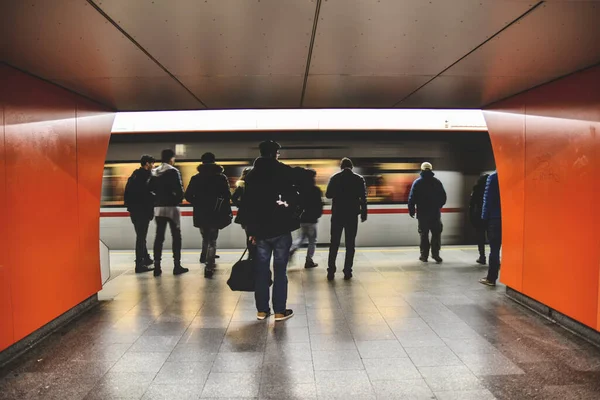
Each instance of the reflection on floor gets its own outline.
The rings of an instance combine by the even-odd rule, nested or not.
[[[0,399],[186,399],[215,398],[306,399],[600,399],[600,350],[505,298],[503,287],[489,288],[476,283],[486,269],[475,265],[476,251],[457,247],[443,250],[444,265],[419,263],[416,249],[359,249],[356,258],[355,279],[346,283],[339,275],[334,283],[326,282],[324,267],[326,252],[318,251],[316,261],[322,265],[315,270],[305,270],[299,257],[289,270],[289,305],[297,315],[286,322],[256,321],[253,294],[231,292],[225,283],[231,266],[241,252],[222,250],[218,272],[213,280],[204,280],[196,252],[185,252],[184,264],[193,270],[187,275],[173,277],[165,264],[165,274],[160,278],[126,272],[111,281],[100,294],[102,306],[57,332],[3,373],[0,383]],[[133,267],[131,252],[113,253],[110,262],[116,270]]]

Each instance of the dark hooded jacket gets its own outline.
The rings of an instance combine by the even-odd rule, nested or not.
[[[181,175],[178,169],[167,163],[162,163],[160,166],[152,170],[152,178],[150,182],[151,189],[155,194],[155,207],[177,207],[182,202],[184,193],[182,184]]]
[[[483,226],[482,214],[483,202],[484,193],[487,179],[489,175],[485,174],[480,176],[477,182],[473,188],[470,199],[469,210],[469,218],[471,223],[475,228],[479,228]]]
[[[437,219],[441,218],[441,209],[446,204],[447,196],[444,188],[441,182],[435,177],[433,172],[429,170],[421,171],[421,176],[415,180],[411,188],[408,201],[409,214],[413,217],[416,213],[418,219]]]
[[[125,187],[124,202],[129,212],[137,217],[144,218],[152,221],[154,214],[154,194],[151,190],[150,185],[151,175],[151,171],[143,168],[140,168],[135,170],[129,178]]]
[[[197,167],[198,173],[192,177],[185,193],[185,198],[193,207],[193,218],[194,226],[200,228],[205,228],[222,229],[231,223],[232,215],[230,203],[231,196],[227,177],[223,173],[223,167],[217,164],[211,163],[201,164]]]
[[[363,177],[355,173],[350,169],[345,169],[331,176],[326,192],[326,198],[333,199],[332,206],[332,218],[355,218],[359,213],[364,221],[367,217],[367,194],[365,181]]]
[[[300,206],[299,185],[305,170],[301,168],[293,168],[272,158],[260,157],[255,160],[253,169],[246,175],[243,203],[244,218],[243,222],[246,226],[247,234],[262,239],[268,239],[288,233],[299,228],[299,217],[302,211]]]

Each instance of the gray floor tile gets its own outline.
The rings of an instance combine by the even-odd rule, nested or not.
[[[429,386],[434,392],[445,391],[482,390],[480,389],[485,389],[477,377],[465,366],[444,366],[442,367],[420,367],[419,370]]]
[[[490,375],[511,375],[524,374],[524,371],[499,352],[492,353],[488,353],[465,355],[461,355],[460,358],[469,369],[477,376]]]
[[[496,398],[492,393],[485,389],[478,390],[456,391],[451,391],[435,392],[435,395],[438,400],[495,400]]]
[[[325,351],[313,351],[313,359],[314,367],[316,371],[330,370],[334,371],[349,370],[363,370],[364,368],[362,361],[358,352],[356,349],[346,349],[348,350]]]
[[[287,325],[280,325],[278,324],[268,331],[268,341],[286,342],[290,343],[305,342],[307,343],[310,342],[309,333],[309,327],[291,327]]]
[[[337,399],[341,400],[348,399],[355,399],[374,400],[376,397],[368,377],[365,371],[315,371],[317,394],[319,399]]]
[[[448,346],[438,346],[436,347],[419,347],[407,348],[406,351],[413,362],[418,367],[426,367],[463,365],[463,363]]]
[[[397,340],[379,340],[377,341],[357,341],[356,344],[361,357],[364,359],[397,358],[407,357],[406,352]]]
[[[324,351],[345,350],[349,350],[356,349],[356,345],[354,340],[352,336],[342,335],[311,335],[310,338],[311,347],[313,351]]]
[[[433,393],[423,379],[414,379],[410,380],[400,380],[378,381],[372,384],[378,400],[431,400],[435,398]]]
[[[421,378],[421,375],[409,358],[398,358],[394,359],[390,358],[388,359],[363,359],[364,365],[371,382],[383,380],[408,380]]]
[[[150,385],[155,374],[142,372],[111,372],[105,375],[103,379],[88,393],[86,399],[94,400],[98,400],[122,398],[135,398],[140,399],[144,394]]]
[[[169,356],[168,361],[177,361],[181,362],[190,361],[194,362],[203,361],[214,361],[217,355],[218,347],[214,348],[208,347],[195,343],[187,343],[183,344],[179,343],[173,350]]]
[[[169,353],[163,352],[152,353],[148,352],[137,353],[133,352],[126,352],[123,356],[113,367],[110,371],[119,372],[136,372],[157,373],[161,368],[164,363],[169,356]]]
[[[141,400],[195,400],[199,399],[202,392],[203,387],[199,385],[181,385],[165,384],[165,385],[153,383],[147,390]]]
[[[219,397],[258,397],[260,384],[260,373],[211,373],[208,378],[201,396],[202,398]]]
[[[261,384],[271,385],[282,384],[280,385],[303,383],[314,383],[315,381],[314,369],[312,361],[296,361],[280,360],[280,362],[274,363],[264,363],[262,369]]]
[[[304,399],[309,400],[313,399],[316,400],[317,398],[316,386],[314,382],[312,383],[288,383],[268,385],[261,385],[259,396],[259,400],[291,400]]]
[[[156,376],[153,383],[158,384],[197,385],[203,385],[212,367],[212,361],[205,361],[203,362],[166,362]]]
[[[440,337],[432,331],[422,331],[424,332],[416,331],[412,332],[408,331],[402,332],[395,332],[396,336],[398,340],[404,348],[415,347],[429,347],[444,346],[444,343]]]
[[[129,348],[128,352],[166,352],[170,353],[175,347],[179,341],[180,337],[178,336],[142,336]]]
[[[254,372],[259,371],[263,363],[264,353],[262,352],[254,353],[250,352],[235,352],[231,353],[219,353],[214,362],[212,369],[213,372]]]
[[[352,334],[356,341],[384,340],[392,340],[396,339],[395,335],[389,327],[385,324],[386,325],[352,325],[351,330]]]

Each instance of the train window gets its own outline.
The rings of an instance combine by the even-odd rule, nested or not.
[[[355,171],[364,176],[367,185],[368,199],[369,203],[392,204],[402,204],[407,202],[412,183],[418,176],[419,164],[398,160],[382,162],[376,160],[354,159],[356,167]],[[105,164],[104,170],[101,203],[102,207],[122,207],[125,187],[127,180],[134,170],[139,168],[139,162],[109,162]],[[339,160],[327,159],[282,159],[281,161],[289,165],[315,169],[317,173],[317,184],[325,194],[329,177],[339,171]],[[227,160],[218,163],[224,167],[224,173],[228,177],[231,189],[234,190],[236,183],[244,168],[252,165],[252,160]],[[176,163],[176,167],[180,170],[184,187],[186,189],[191,177],[196,174],[199,161],[195,160],[187,160]]]

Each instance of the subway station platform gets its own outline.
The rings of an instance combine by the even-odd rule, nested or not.
[[[321,265],[313,270],[303,270],[302,249],[289,269],[289,305],[296,315],[286,322],[256,321],[253,294],[231,292],[226,284],[231,266],[242,252],[222,249],[218,271],[212,280],[204,279],[196,251],[183,252],[183,262],[192,272],[176,277],[170,274],[170,254],[166,255],[162,278],[132,273],[132,252],[111,252],[112,277],[99,295],[101,305],[56,332],[4,370],[0,378],[0,399],[201,399],[213,398],[246,399],[426,399],[455,400],[520,399],[600,399],[600,349],[505,297],[505,287],[488,288],[477,283],[487,270],[475,263],[476,251],[469,247],[443,248],[443,265],[420,263],[416,248],[364,248],[357,250],[354,280],[345,282],[339,272],[332,284],[325,280],[325,249],[319,249],[315,260]]]

